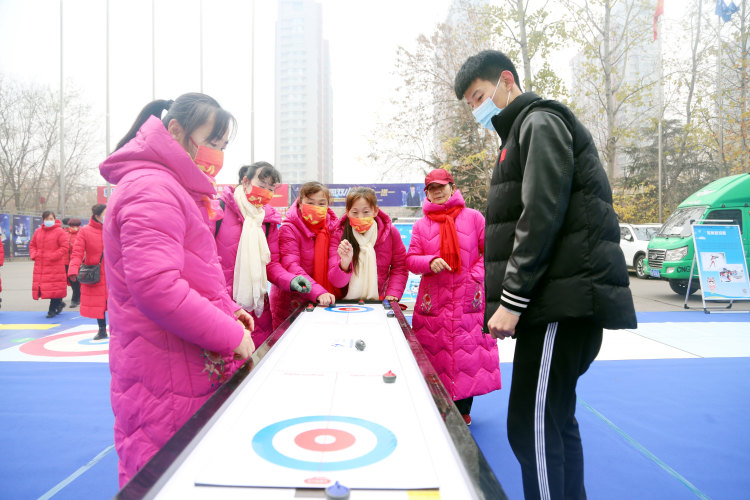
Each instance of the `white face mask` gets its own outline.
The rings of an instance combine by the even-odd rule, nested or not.
[[[52,227],[55,223],[55,221],[53,220],[46,220],[44,221],[43,222],[45,227]]]

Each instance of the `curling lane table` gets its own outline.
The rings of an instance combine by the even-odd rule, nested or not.
[[[351,489],[350,499],[507,499],[506,495],[424,353],[399,308],[391,309],[389,302],[359,303],[343,302],[331,307],[298,308],[230,379],[226,382],[136,475],[115,497],[119,499],[144,498],[260,498],[264,499],[325,498],[324,489],[337,482]],[[395,382],[383,376],[389,371],[396,375]]]

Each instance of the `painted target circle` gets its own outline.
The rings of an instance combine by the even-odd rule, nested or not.
[[[70,357],[104,355],[108,355],[108,341],[93,341],[92,338],[99,330],[85,330],[58,334],[36,339],[21,345],[19,348],[21,352],[31,355],[50,357]],[[91,347],[103,347],[104,349],[93,350]]]
[[[374,309],[371,307],[355,305],[343,305],[341,306],[331,306],[324,309],[327,311],[341,313],[358,313],[371,311]]]
[[[352,469],[371,465],[389,456],[397,447],[397,439],[394,433],[382,426],[367,420],[351,417],[322,415],[295,418],[282,421],[269,425],[256,433],[252,440],[252,447],[259,456],[274,464],[298,470],[323,471],[332,471]]]

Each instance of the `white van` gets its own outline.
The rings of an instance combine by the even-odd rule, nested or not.
[[[637,277],[641,279],[647,279],[648,275],[644,269],[643,262],[647,255],[647,248],[649,240],[657,233],[661,226],[660,224],[636,224],[620,223],[620,232],[621,234],[620,245],[623,251],[627,265],[634,270]]]

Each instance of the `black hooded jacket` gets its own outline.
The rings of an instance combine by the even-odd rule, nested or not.
[[[544,324],[567,319],[589,319],[599,326],[610,329],[633,328],[637,325],[625,259],[619,244],[620,233],[617,219],[613,209],[611,188],[590,134],[567,107],[556,101],[544,100],[532,93],[523,93],[491,120],[502,141],[502,147],[492,177],[488,196],[485,251],[486,295],[487,302],[485,324],[501,304],[510,310],[522,313],[518,326]]]

